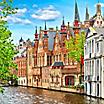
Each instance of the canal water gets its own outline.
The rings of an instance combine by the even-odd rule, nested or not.
[[[91,98],[88,97],[75,94],[61,92],[51,91],[40,89],[33,88],[19,87],[5,87],[5,90],[3,94],[0,93],[0,104],[104,104],[104,100],[102,100]]]

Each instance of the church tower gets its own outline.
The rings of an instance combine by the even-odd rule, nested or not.
[[[43,35],[42,27],[40,25],[40,28],[39,39],[42,39]]]
[[[93,26],[99,28],[104,27],[104,22],[101,11],[101,5],[99,1],[98,2],[96,6],[96,13],[94,17],[93,16],[94,24]]]
[[[65,25],[64,16],[63,19],[61,27],[61,34],[60,32],[61,36],[61,46],[64,47],[65,47],[65,42],[67,35],[67,26]]]
[[[46,25],[46,20],[45,22],[45,27],[43,39],[43,43],[44,51],[48,51],[48,40],[49,36],[48,38],[48,33]]]
[[[34,33],[35,37],[34,50],[34,66],[37,66],[37,54],[38,42],[38,36],[37,29],[37,25],[36,27],[35,34]]]
[[[101,15],[101,3],[100,5],[99,0],[98,1],[98,3],[96,9],[96,13],[97,15]]]
[[[86,10],[85,17],[85,21],[84,22],[85,28],[88,28],[90,25],[89,14],[88,10],[88,6],[86,6]]]
[[[22,49],[24,45],[24,41],[22,37],[21,38],[19,41],[19,49]]]
[[[39,38],[38,47],[38,52],[43,52],[43,31],[41,27],[40,28]]]
[[[66,28],[64,19],[64,15],[63,18],[63,19],[61,27],[61,31],[62,35],[64,32],[66,35]]]
[[[78,8],[76,0],[75,1],[75,14],[73,26],[75,27],[73,27],[74,33],[75,34],[79,34],[80,24],[81,26],[80,20]]]

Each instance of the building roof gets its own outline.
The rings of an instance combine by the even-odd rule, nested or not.
[[[48,50],[53,50],[54,38],[56,34],[56,32],[54,31],[49,31],[48,33],[49,39],[48,40],[49,44],[48,48],[50,49]]]
[[[60,66],[64,66],[63,62],[56,62],[51,66],[57,66],[55,67]]]
[[[97,34],[102,35],[100,34],[104,34],[104,28],[94,28],[97,33]]]
[[[48,45],[49,50],[53,50],[54,43],[54,39],[56,35],[56,31],[48,31],[48,36],[47,34],[48,38],[49,46]],[[70,30],[69,30],[71,35],[74,36],[74,33],[72,28],[70,26]],[[61,35],[62,35],[60,31],[58,31],[58,34],[61,41]]]
[[[18,56],[19,57],[23,56],[21,55],[26,56],[26,48],[25,47],[23,48],[18,50],[18,53],[14,56],[17,57]]]
[[[86,33],[86,38],[87,38],[94,34],[94,33],[98,35],[99,36],[102,34],[104,34],[104,28],[99,28],[89,27]]]

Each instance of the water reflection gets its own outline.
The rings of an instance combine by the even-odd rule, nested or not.
[[[0,104],[104,104],[104,100],[96,99],[84,96],[76,95],[77,94],[66,93],[51,91],[39,89],[32,88],[20,87],[7,87],[9,88],[5,88],[5,91],[3,95],[1,93],[0,96]]]

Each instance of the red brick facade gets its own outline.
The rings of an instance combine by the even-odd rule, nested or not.
[[[28,86],[42,87],[46,88],[55,87],[55,86],[60,87],[65,86],[70,83],[66,81],[70,81],[74,83],[71,85],[77,85],[79,82],[80,69],[78,64],[75,62],[73,63],[68,57],[68,51],[66,48],[65,41],[70,41],[70,36],[72,36],[72,32],[73,32],[69,26],[69,23],[67,27],[64,23],[63,21],[63,23],[60,30],[59,31],[57,27],[56,30],[52,29],[51,31],[50,29],[48,30],[41,30],[41,28],[37,38],[37,27],[36,29],[35,38],[34,47],[28,47],[27,57],[28,63],[27,62],[28,66]],[[56,62],[63,62],[63,66],[59,66],[56,68],[52,65]],[[57,71],[57,74],[56,75],[52,75],[52,73],[56,73]],[[33,61],[31,65],[30,64],[31,59]],[[57,81],[58,85],[56,83]]]

